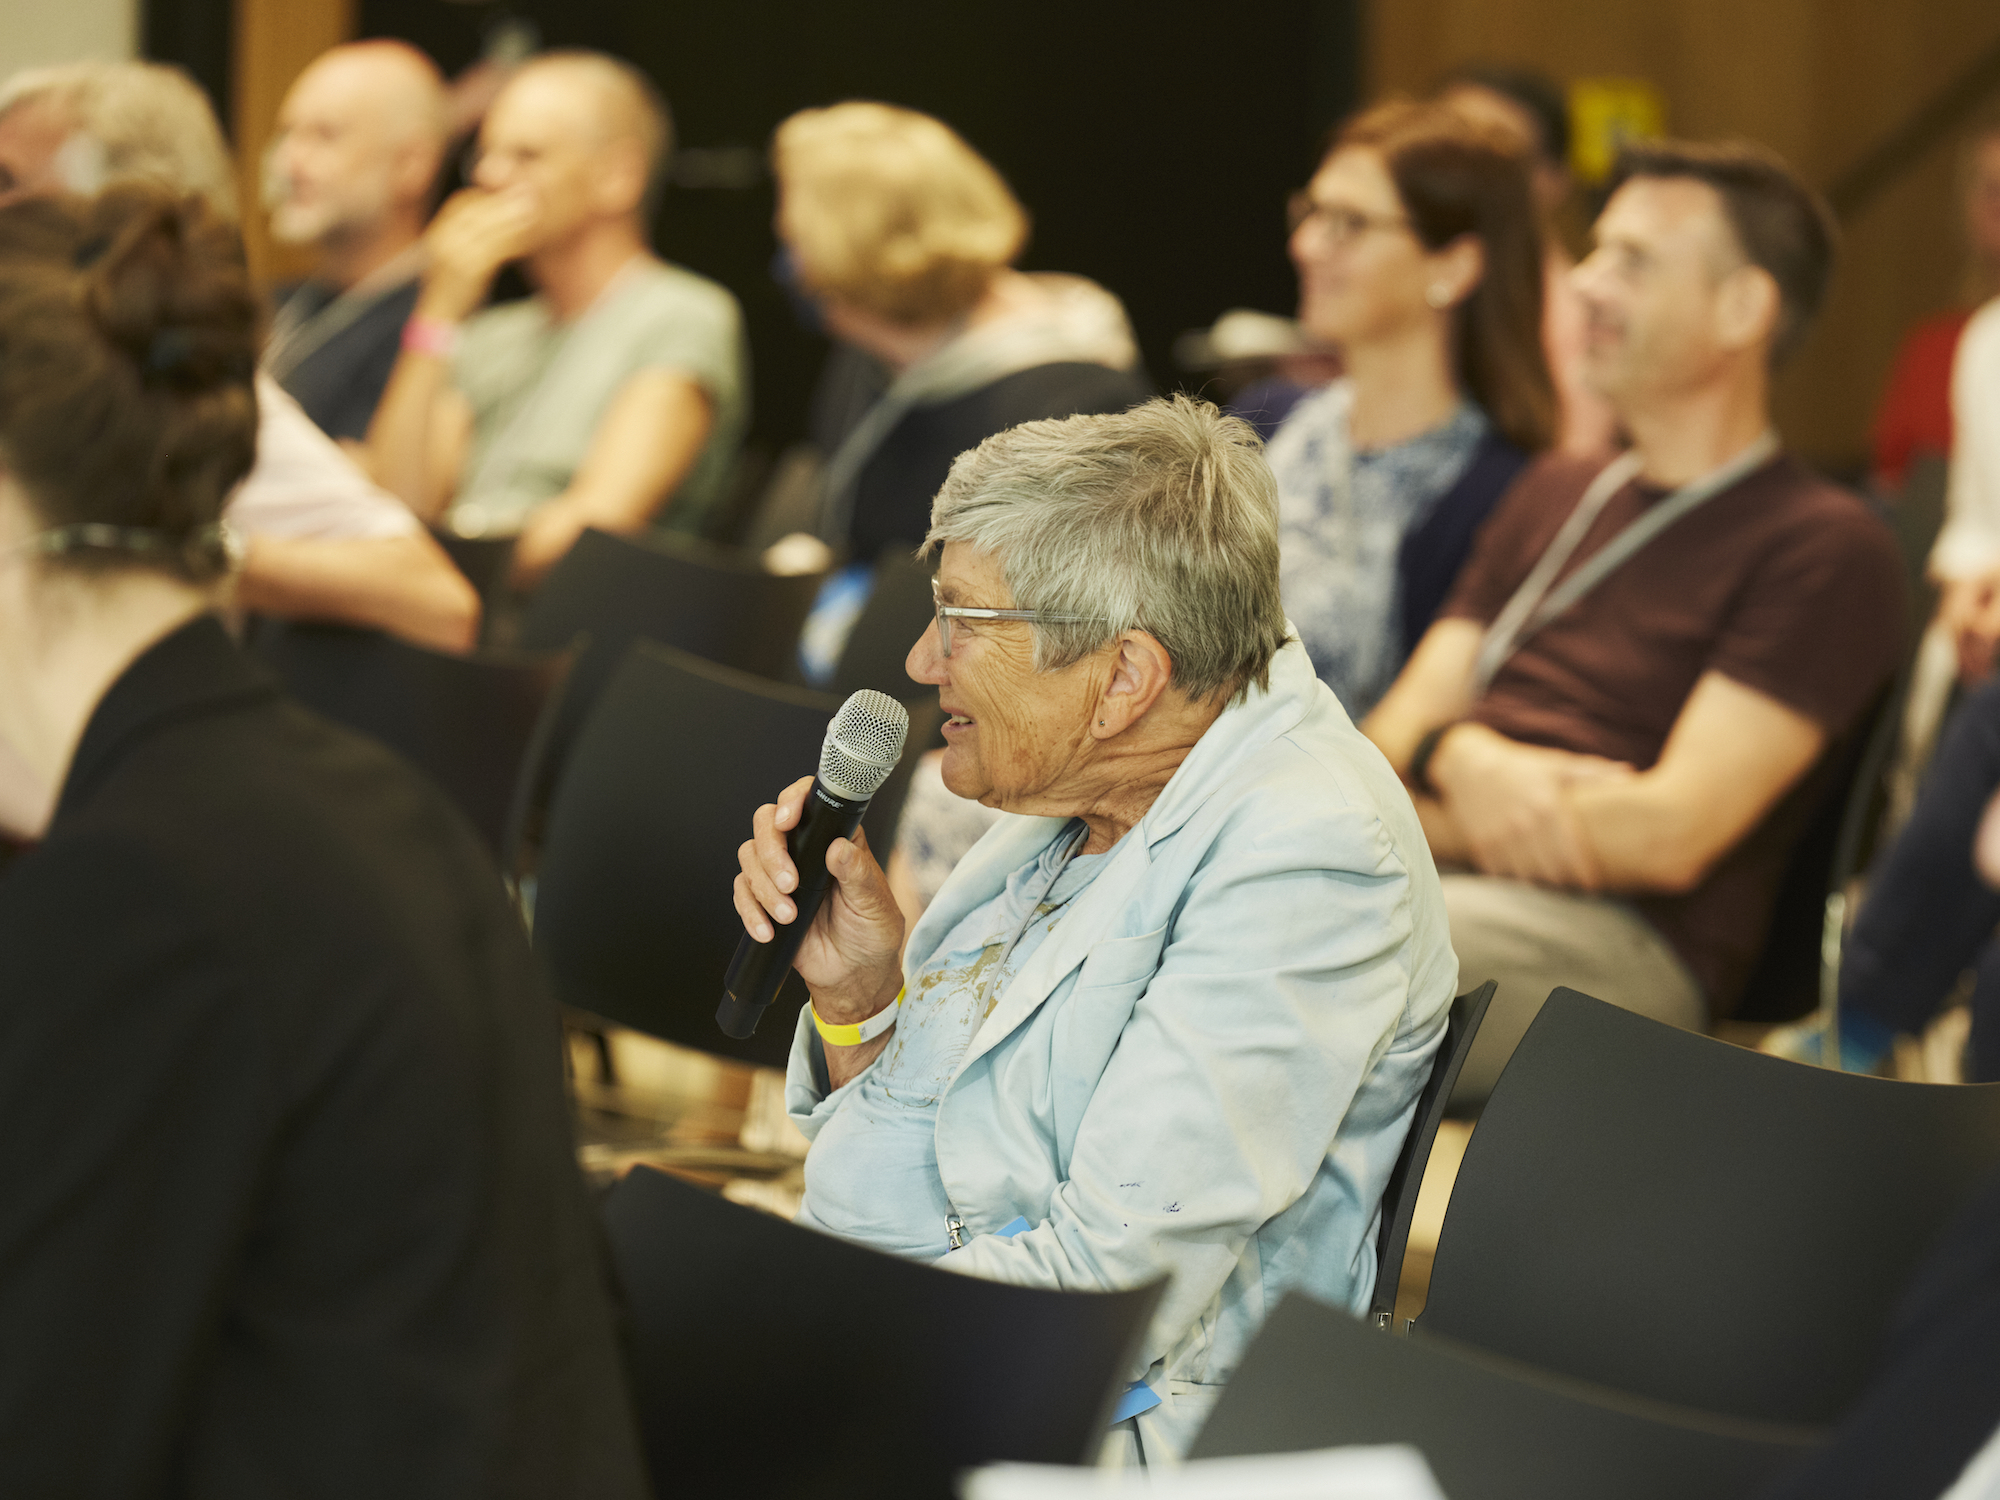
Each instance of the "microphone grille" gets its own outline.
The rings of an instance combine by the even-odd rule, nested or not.
[[[909,725],[909,714],[902,704],[884,693],[863,689],[850,696],[831,720],[822,749],[818,776],[822,783],[849,800],[870,799],[886,780],[900,758]]]

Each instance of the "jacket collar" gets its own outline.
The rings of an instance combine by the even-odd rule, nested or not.
[[[76,750],[51,823],[52,832],[66,816],[79,810],[133,746],[158,729],[202,713],[278,696],[279,688],[241,653],[214,614],[203,614],[157,641],[135,659],[105,693],[88,722]]]

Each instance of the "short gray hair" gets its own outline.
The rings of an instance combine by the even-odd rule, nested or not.
[[[200,195],[219,216],[234,224],[239,214],[230,157],[208,97],[187,73],[169,65],[139,61],[87,61],[20,72],[0,88],[0,116],[29,103],[46,102],[64,115],[72,139],[88,149],[73,152],[59,165],[66,189],[87,196],[128,181],[154,182],[176,193]]]
[[[1276,483],[1253,428],[1208,403],[1177,395],[1115,414],[1037,421],[999,433],[958,457],[934,502],[924,553],[958,541],[995,554],[1018,607],[1087,617],[1087,623],[1036,623],[1035,667],[1059,671],[1087,656],[1127,629],[1151,633],[1169,653],[1174,684],[1193,701],[1268,686],[1269,665],[1288,633],[1280,592]]]

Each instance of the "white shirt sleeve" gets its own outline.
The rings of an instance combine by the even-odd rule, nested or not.
[[[291,539],[354,539],[399,537],[417,532],[422,524],[405,504],[373,483],[334,441],[319,429],[289,395],[265,374],[256,376],[259,422],[255,463],[227,505],[224,517],[244,535]]]
[[[1975,576],[2000,567],[2000,298],[1986,304],[1968,323],[1954,359],[1951,385],[1953,433],[1944,525],[1932,551],[1930,565],[1935,575],[1948,580]]]

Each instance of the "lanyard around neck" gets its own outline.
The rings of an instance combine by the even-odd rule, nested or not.
[[[1670,525],[1765,464],[1780,450],[1777,434],[1769,429],[1728,462],[1672,492],[1634,520],[1589,558],[1558,587],[1551,587],[1612,497],[1639,474],[1644,459],[1634,451],[1622,455],[1600,472],[1484,637],[1473,670],[1473,697],[1482,696],[1501,667],[1529,638],[1568,609]]]

